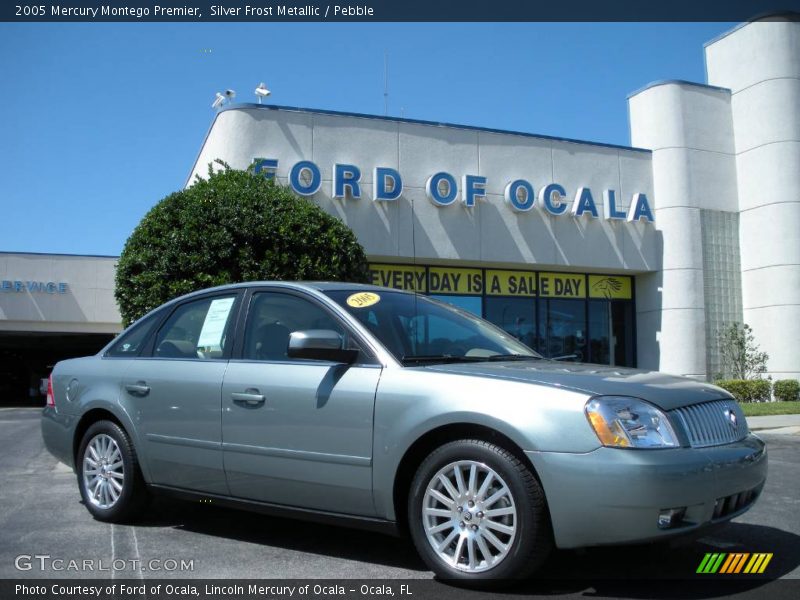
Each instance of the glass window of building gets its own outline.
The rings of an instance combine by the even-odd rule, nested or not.
[[[570,361],[587,362],[586,335],[586,302],[582,300],[562,299],[540,299],[539,332],[540,346],[537,350],[546,357]]]
[[[611,329],[611,302],[603,300],[590,300],[588,303],[589,332],[588,361],[600,364],[613,364],[611,361],[611,351],[613,336]]]
[[[485,311],[484,318],[493,323],[532,349],[536,349],[538,343],[536,325],[536,300],[531,298],[487,297],[485,301]]]
[[[611,364],[623,366],[635,366],[634,317],[633,302],[611,302],[612,330],[613,349],[612,354],[614,360]]]
[[[441,301],[446,302],[478,316],[482,316],[483,303],[481,296],[471,296],[443,295],[433,294],[431,297]]]

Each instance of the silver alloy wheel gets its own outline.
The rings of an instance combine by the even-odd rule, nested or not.
[[[83,483],[85,495],[94,506],[103,509],[108,509],[114,506],[118,500],[123,489],[124,481],[124,466],[121,451],[116,441],[109,435],[102,433],[92,438],[85,448],[83,459]]]
[[[484,463],[470,460],[464,460],[451,463],[439,470],[429,481],[423,500],[422,512],[423,526],[428,540],[437,555],[450,567],[469,573],[478,573],[495,567],[508,555],[517,534],[518,518],[514,499],[509,487],[499,474]]]

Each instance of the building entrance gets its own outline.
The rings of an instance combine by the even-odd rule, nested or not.
[[[109,334],[79,334],[28,332],[0,332],[0,405],[32,406],[43,405],[45,401],[46,390],[42,391],[41,380],[47,378],[56,362],[64,359],[95,354],[107,344],[114,336]]]

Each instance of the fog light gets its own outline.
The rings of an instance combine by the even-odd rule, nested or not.
[[[659,512],[658,521],[658,527],[661,529],[667,529],[678,526],[684,517],[686,511],[686,507],[677,508],[664,509]]]

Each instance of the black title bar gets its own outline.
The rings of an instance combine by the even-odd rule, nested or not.
[[[322,22],[394,22],[405,21],[430,22],[595,21],[723,21],[738,22],[761,18],[800,18],[800,0],[558,0],[358,0],[351,2],[335,2],[312,0],[293,2],[279,2],[264,0],[240,0],[218,1],[183,0],[141,1],[109,0],[105,1],[75,0],[41,2],[17,0],[0,4],[0,21],[13,22]]]
[[[771,580],[763,577],[736,576],[728,578],[696,575],[694,578],[681,580],[633,579],[583,581],[538,579],[506,583],[499,592],[472,590],[445,582],[428,579],[364,580],[155,579],[80,579],[0,580],[0,597],[4,600],[512,600],[557,599],[582,600],[588,597],[615,598],[651,598],[657,600],[671,600],[675,598],[721,598],[736,595],[737,600],[794,600],[800,590],[800,579]]]

